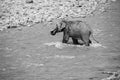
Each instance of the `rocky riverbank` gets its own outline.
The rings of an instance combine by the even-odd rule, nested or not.
[[[79,17],[84,18],[88,16],[92,16],[100,13],[105,11],[109,6],[111,2],[116,1],[114,0],[1,0],[0,3],[1,4],[0,7],[1,12],[0,13],[0,30],[2,30],[8,28],[14,28],[22,26],[29,26],[38,23],[43,22],[47,22],[55,20],[53,19],[58,19],[71,17],[74,18]]]

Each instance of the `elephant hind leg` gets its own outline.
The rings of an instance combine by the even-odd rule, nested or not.
[[[73,42],[73,44],[79,44],[78,40],[74,38],[72,38]]]
[[[83,43],[84,41],[85,46],[90,46],[90,43],[92,43],[88,36],[83,36],[82,39]]]
[[[90,45],[89,41],[84,41],[85,46],[90,46]]]

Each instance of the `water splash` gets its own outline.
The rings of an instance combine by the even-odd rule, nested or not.
[[[50,46],[54,46],[59,49],[63,49],[65,47],[86,47],[83,45],[84,46],[79,45],[67,44],[59,42],[51,42],[47,43],[44,43],[44,45]],[[95,48],[100,47],[107,48],[101,44],[97,43],[94,43],[90,45],[90,47],[94,47]]]

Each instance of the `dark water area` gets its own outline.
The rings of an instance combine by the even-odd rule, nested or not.
[[[118,0],[117,2],[113,3],[108,11],[100,15],[95,15],[97,16],[87,18],[86,21],[90,24],[93,29],[95,33],[94,34],[95,38],[99,41],[102,46],[96,46],[87,48],[85,47],[69,46],[65,45],[65,47],[61,48],[59,48],[59,43],[58,46],[54,45],[50,46],[48,45],[44,45],[45,43],[60,42],[61,42],[62,38],[62,33],[58,34],[55,36],[51,36],[49,32],[51,29],[52,31],[54,25],[48,25],[38,24],[33,27],[26,27],[21,30],[15,29],[10,29],[5,31],[1,31],[0,34],[0,80],[92,80],[100,80],[108,76],[104,74],[101,73],[104,71],[110,71],[112,72],[120,70],[120,18],[120,1]],[[72,43],[71,41],[70,39],[70,43]]]

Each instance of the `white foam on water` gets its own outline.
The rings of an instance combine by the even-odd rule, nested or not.
[[[99,47],[107,48],[106,47],[99,43],[94,43],[89,46],[96,48]]]
[[[44,45],[51,46],[55,46],[57,48],[62,49],[64,47],[63,43],[59,42],[52,42],[48,43],[44,43]]]
[[[56,55],[52,56],[48,56],[45,58],[49,59],[51,58],[58,59],[74,59],[76,57],[74,56],[62,55]]]
[[[75,56],[71,56],[61,55],[55,55],[54,58],[58,58],[67,59],[71,59],[75,58]]]
[[[84,45],[77,45],[69,44],[65,44],[61,42],[51,42],[47,43],[44,43],[44,45],[51,46],[55,46],[56,48],[63,49],[65,47],[84,47]],[[90,45],[90,47],[94,47],[95,48],[100,47],[107,48],[101,44],[97,43],[94,43]]]

